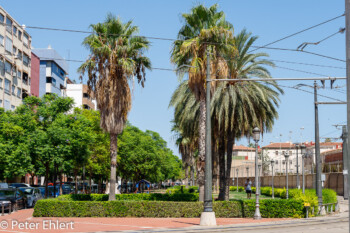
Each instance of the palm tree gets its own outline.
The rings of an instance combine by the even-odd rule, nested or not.
[[[232,47],[233,33],[233,26],[225,20],[225,16],[223,12],[217,10],[218,6],[216,4],[208,8],[202,5],[198,5],[192,8],[190,13],[181,15],[185,22],[178,34],[178,39],[174,42],[171,55],[171,60],[177,68],[178,75],[182,76],[188,72],[189,80],[188,84],[196,99],[200,103],[199,132],[199,148],[199,162],[198,171],[199,175],[197,179],[200,189],[200,200],[204,201],[204,175],[205,153],[205,137],[206,105],[205,98],[206,60],[206,51],[210,52],[211,60],[211,64],[212,78],[216,77],[212,74],[225,75],[227,70],[226,63],[221,55],[224,53],[235,53],[234,47]]]
[[[219,199],[224,200],[228,200],[229,196],[229,186],[232,158],[232,151],[235,140],[243,136],[250,137],[254,126],[260,127],[262,132],[271,130],[275,119],[279,117],[276,108],[279,102],[279,94],[283,92],[274,81],[263,83],[248,81],[250,82],[246,82],[237,82],[221,83],[216,89],[212,99],[212,114],[216,119],[221,132],[220,135],[221,141],[226,142],[226,151],[227,155],[225,164],[225,147],[219,152],[220,160],[220,190]],[[275,65],[266,59],[268,55],[264,53],[249,54],[248,52],[252,44],[256,41],[257,37],[253,37],[244,30],[235,37],[235,46],[239,52],[233,57],[226,53],[225,59],[228,61],[229,79],[248,79],[254,77],[270,79],[272,77],[266,67]]]
[[[132,25],[132,20],[124,23],[118,18],[111,14],[108,14],[104,22],[90,25],[93,33],[85,38],[83,43],[90,51],[90,57],[79,67],[78,71],[83,75],[88,73],[88,79],[87,83],[89,90],[93,92],[97,101],[97,106],[101,114],[100,126],[110,134],[110,143],[111,165],[109,200],[115,200],[116,169],[117,155],[117,135],[122,132],[126,123],[128,113],[131,108],[131,93],[129,83],[135,76],[143,88],[145,80],[145,69],[151,69],[150,59],[142,55],[149,47],[149,41],[142,37],[134,36],[138,31],[138,27]]]

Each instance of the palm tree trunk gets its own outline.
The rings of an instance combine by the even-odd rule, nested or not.
[[[229,131],[229,133],[227,136],[227,155],[226,164],[225,185],[225,193],[224,200],[228,201],[229,199],[229,190],[231,178],[230,176],[231,172],[232,159],[232,155],[234,142],[234,136],[232,131]]]
[[[115,195],[116,177],[116,172],[117,154],[117,134],[112,134],[111,132],[110,137],[110,144],[111,164],[110,183],[110,188],[109,197],[109,201],[116,200]]]
[[[206,121],[206,103],[205,94],[200,95],[200,109],[199,130],[199,139],[198,137],[199,144],[199,151],[197,168],[198,174],[197,178],[197,182],[199,186],[199,201],[204,201],[204,192],[205,174],[204,169],[205,171],[205,141]]]
[[[221,132],[219,136],[219,146],[218,150],[219,156],[219,177],[220,175],[219,182],[219,186],[220,184],[219,190],[219,194],[218,199],[220,200],[224,200],[225,198],[225,174],[226,176],[225,169],[226,165],[225,160],[225,134],[224,134]]]

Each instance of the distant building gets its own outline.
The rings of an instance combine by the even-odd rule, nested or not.
[[[49,46],[48,48],[44,49],[32,49],[33,54],[39,57],[40,61],[39,82],[38,80],[39,86],[39,95],[40,97],[46,94],[50,93],[54,93],[59,96],[66,97],[66,89],[68,70],[68,65],[65,60],[65,59],[60,56],[57,51],[53,49]],[[37,79],[35,82],[37,83]]]
[[[231,170],[230,178],[237,177],[237,168],[238,170],[238,177],[249,177],[254,176],[255,172],[255,148],[243,146],[244,145],[234,145],[233,148],[233,152]],[[259,148],[257,153],[261,153],[261,149]],[[259,162],[261,162],[260,159]]]
[[[0,107],[6,108],[4,110],[13,110],[24,102],[22,100],[30,94],[31,84],[31,71],[30,67],[31,63],[30,59],[31,53],[31,37],[22,27],[19,23],[14,20],[1,6],[0,9]]]
[[[94,99],[93,93],[88,94],[88,86],[85,84],[69,84],[68,82],[66,92],[68,97],[72,97],[73,98],[75,103],[74,107],[80,107],[86,109],[91,109],[96,110],[96,107]]]

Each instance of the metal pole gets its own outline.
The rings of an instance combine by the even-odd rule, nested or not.
[[[302,155],[302,193],[305,194],[305,169],[304,167],[305,163],[304,158],[305,160],[305,155]]]
[[[272,197],[274,200],[274,168],[273,170],[274,166],[273,168],[273,162],[271,163],[272,171]]]
[[[289,197],[289,192],[288,185],[289,187],[288,182],[288,159],[289,155],[287,154],[285,154],[286,168],[286,199],[290,198]]]
[[[319,136],[319,127],[318,114],[317,95],[317,84],[315,80],[314,85],[314,92],[315,112],[315,150],[316,170],[316,193],[318,197],[318,205],[321,206],[322,204],[322,196],[321,177],[321,172],[322,174],[321,165],[320,151]]]
[[[256,198],[256,207],[254,217],[255,220],[261,219],[261,216],[259,206],[259,201],[258,182],[258,141],[255,141],[255,173],[255,180],[256,194],[255,192]]]
[[[206,154],[205,163],[205,183],[204,204],[204,212],[213,212],[212,199],[212,173],[211,169],[212,169],[211,147],[211,122],[210,101],[210,91],[211,87],[210,68],[210,57],[208,49],[207,52],[207,72],[206,77],[207,75],[206,84],[206,145],[205,149],[206,151],[205,156]]]
[[[239,182],[238,177],[239,169],[237,167],[236,171],[237,175],[237,193],[238,191],[238,182],[239,184],[238,180]]]
[[[350,0],[345,0],[345,23],[346,31],[345,29],[346,39],[346,78],[347,108],[347,129],[350,129]],[[349,231],[350,229],[350,197],[349,199]],[[350,143],[347,143],[347,153],[350,152]],[[348,173],[348,188],[350,188],[350,178]],[[348,168],[350,168],[350,163],[349,165],[350,159],[348,154]],[[350,195],[350,191],[348,191],[349,196]]]
[[[259,164],[258,167],[258,185],[259,183],[258,188],[259,189],[255,190],[259,192],[259,196],[261,193],[260,194],[261,180],[261,166],[263,165]]]
[[[296,149],[296,166],[297,180],[297,188],[300,189],[299,173],[298,156],[298,147],[300,146],[297,146]]]
[[[249,167],[246,167],[247,175],[247,180],[249,177]]]
[[[348,200],[349,196],[348,189],[348,175],[347,177],[348,171],[348,166],[347,141],[347,131],[346,126],[343,126],[342,129],[343,150],[343,173],[344,177],[343,188],[343,194],[344,200]]]

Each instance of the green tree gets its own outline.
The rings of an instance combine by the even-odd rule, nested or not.
[[[110,187],[109,200],[115,200],[116,169],[117,161],[117,137],[123,130],[127,120],[127,115],[131,108],[131,93],[129,85],[129,81],[136,77],[139,83],[144,87],[145,77],[145,68],[151,68],[151,64],[149,59],[143,55],[149,46],[149,41],[143,37],[138,37],[134,35],[138,32],[138,27],[132,25],[132,20],[125,23],[111,14],[108,14],[106,20],[102,23],[92,24],[91,28],[93,32],[90,36],[86,37],[83,43],[90,51],[90,56],[88,60],[80,66],[79,70],[82,74],[87,73],[89,90],[94,92],[97,102],[97,106],[101,113],[101,120],[100,125],[110,136],[111,169],[110,180]]]
[[[212,73],[212,78],[216,78],[216,75],[225,77],[227,73],[226,61],[220,56],[224,53],[234,53],[236,49],[232,46],[233,34],[233,28],[231,24],[226,21],[224,12],[217,10],[218,6],[216,4],[208,8],[200,4],[192,8],[189,14],[181,14],[184,20],[184,24],[178,34],[178,39],[174,42],[171,55],[171,61],[176,65],[179,75],[182,76],[186,73],[188,73],[189,80],[188,84],[196,99],[200,104],[200,108],[198,140],[199,162],[198,171],[198,183],[200,187],[200,200],[204,201],[204,175],[205,153],[205,125],[206,117],[205,86],[207,62],[206,54],[209,53],[211,58],[210,68]]]

